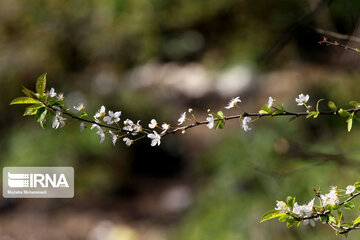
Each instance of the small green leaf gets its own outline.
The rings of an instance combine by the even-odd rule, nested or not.
[[[296,198],[291,196],[287,196],[286,200],[286,204],[290,209],[291,210],[292,210],[296,200]]]
[[[287,221],[291,218],[293,217],[286,215],[282,215],[284,216],[280,216],[278,220],[279,222],[283,222]]]
[[[356,218],[353,222],[353,225],[356,225],[360,223],[360,217]]]
[[[328,218],[329,220],[328,215],[323,216],[321,216],[323,215],[319,216],[321,222],[328,222]]]
[[[220,120],[216,123],[215,130],[218,129],[223,129],[225,125],[225,121],[224,120]]]
[[[38,122],[42,122],[45,118],[47,113],[47,109],[44,107],[40,107],[42,108],[39,108],[36,114],[36,119]]]
[[[348,210],[355,208],[355,204],[352,202],[348,202],[343,205],[345,209],[350,209]]]
[[[281,109],[274,109],[276,110],[271,113],[272,115],[273,116],[282,114],[286,112],[285,110]]]
[[[271,113],[271,109],[269,108],[267,104],[265,106],[264,104],[259,112],[261,111],[264,112],[271,114],[269,113]]]
[[[354,185],[357,191],[358,190],[359,192],[360,188],[360,181],[357,181]]]
[[[333,215],[329,215],[329,223],[337,224],[337,220]]]
[[[19,98],[15,98],[10,104],[10,105],[19,104],[32,104],[36,103],[35,104],[39,103],[39,101],[33,98],[27,97],[17,97]]]
[[[338,110],[339,115],[342,117],[346,117],[350,116],[350,113],[349,113],[341,108]]]
[[[82,118],[88,116],[87,113],[84,112],[78,117]]]
[[[218,111],[217,114],[218,115],[220,119],[224,119],[225,117],[225,116],[222,111]]]
[[[331,101],[329,101],[328,104],[328,106],[331,110],[336,111],[337,111],[337,107],[335,103]]]
[[[42,107],[42,105],[40,104],[35,104],[33,105],[32,105],[28,107],[27,108],[24,113],[23,115],[25,116],[28,115],[35,115],[40,107]]]
[[[312,112],[311,112],[307,115],[306,119],[307,118],[313,117],[316,118],[315,115],[319,114],[315,111]]]
[[[352,128],[354,113],[354,111],[346,121],[347,123],[347,128],[348,132],[350,132]]]
[[[38,93],[42,96],[44,94],[46,87],[46,73],[42,74],[37,80],[36,85],[36,89],[37,93]]]
[[[274,218],[279,217],[286,215],[286,213],[276,210],[271,210],[273,211],[270,211],[266,213],[265,213],[261,219],[260,223]]]
[[[27,96],[31,98],[37,98],[36,94],[32,91],[23,86],[22,92]]]
[[[264,110],[260,110],[259,113],[262,114],[267,114],[269,113]]]

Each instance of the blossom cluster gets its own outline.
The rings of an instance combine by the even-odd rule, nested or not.
[[[274,210],[267,213],[262,218],[261,222],[278,217],[280,222],[286,221],[288,226],[296,225],[298,226],[302,221],[305,226],[309,224],[313,227],[315,227],[315,222],[320,221],[329,225],[340,233],[346,233],[351,230],[357,228],[360,223],[360,217],[351,223],[343,223],[343,214],[340,208],[351,209],[355,207],[351,200],[360,195],[360,182],[357,182],[353,185],[346,186],[346,190],[340,190],[336,187],[331,187],[329,193],[323,194],[316,190],[316,197],[311,200],[306,204],[301,205],[296,202],[294,197],[287,197],[286,201],[277,201]],[[341,197],[345,199],[344,201],[340,202]],[[316,204],[316,199],[318,199],[318,204]]]

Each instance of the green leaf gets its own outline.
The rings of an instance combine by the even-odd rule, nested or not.
[[[42,74],[37,80],[36,85],[36,91],[42,96],[44,94],[46,87],[46,73]]]
[[[314,118],[316,118],[315,115],[317,115],[319,114],[315,111],[311,112],[307,115],[307,117],[305,118],[309,118],[314,116]]]
[[[352,128],[354,113],[354,111],[346,121],[347,123],[347,128],[348,132],[350,132]]]
[[[88,116],[87,113],[84,112],[78,117],[82,118]]]
[[[290,220],[287,222],[287,227],[289,228],[294,225],[298,227],[300,225],[301,221],[298,221],[294,219]]]
[[[360,217],[356,218],[353,222],[353,225],[356,225],[360,223]]]
[[[355,204],[352,202],[348,202],[343,205],[345,209],[350,209],[348,210],[355,208]]]
[[[271,109],[269,108],[267,104],[265,105],[263,105],[260,111],[259,110],[259,114],[261,112],[269,113],[270,114],[271,113]]]
[[[337,111],[337,107],[335,103],[331,101],[329,101],[328,104],[328,106],[331,110],[336,111]]]
[[[284,216],[280,216],[278,220],[279,222],[283,222],[287,221],[293,217],[286,215],[282,215]]]
[[[319,216],[321,222],[328,222],[328,215],[324,215],[326,216]]]
[[[359,192],[360,188],[360,181],[357,181],[354,185],[357,191],[358,190]]]
[[[22,92],[27,96],[31,98],[37,98],[36,94],[32,91],[23,86]]]
[[[42,105],[40,104],[36,104],[32,105],[28,107],[27,108],[24,113],[23,115],[25,116],[28,115],[35,115],[37,113],[38,109],[42,107]]]
[[[215,129],[223,129],[225,125],[225,121],[223,120],[219,120],[216,124]]]
[[[286,204],[290,209],[291,210],[292,210],[296,200],[296,198],[291,196],[287,196],[286,200]]]
[[[274,117],[274,115],[279,115],[284,113],[287,111],[280,109],[274,109],[276,110],[271,113]]]
[[[19,104],[35,104],[33,103],[38,104],[39,102],[39,101],[33,98],[29,97],[17,97],[19,98],[15,98],[10,104],[10,105]]]
[[[279,217],[286,215],[286,213],[276,210],[271,210],[273,211],[270,211],[266,213],[265,213],[261,219],[260,223],[274,218]]]
[[[262,114],[267,114],[269,113],[263,110],[260,110],[259,113]]]
[[[337,224],[337,220],[333,215],[329,215],[329,223]]]
[[[42,108],[39,108],[36,114],[36,119],[39,123],[40,122],[44,121],[45,118],[47,113],[47,109],[44,107],[40,107]]]
[[[349,117],[351,114],[341,108],[338,110],[339,115],[342,117]]]
[[[218,115],[220,119],[224,119],[225,117],[225,116],[222,111],[218,111],[217,114]]]

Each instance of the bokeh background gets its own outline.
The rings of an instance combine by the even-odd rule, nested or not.
[[[276,200],[283,200],[288,195],[296,196],[299,203],[307,203],[313,196],[313,188],[320,188],[326,193],[332,184],[343,188],[359,179],[360,164],[359,125],[355,124],[351,133],[347,133],[345,120],[334,117],[320,117],[316,119],[298,119],[289,123],[287,118],[262,119],[252,124],[252,131],[244,133],[238,121],[228,122],[224,130],[210,131],[204,126],[193,129],[184,135],[168,136],[158,148],[151,147],[148,140],[140,141],[128,149],[121,141],[114,147],[108,137],[102,145],[94,131],[87,130],[80,134],[78,122],[70,121],[61,130],[42,129],[32,117],[22,117],[24,106],[9,106],[10,101],[21,94],[21,85],[34,89],[36,78],[44,72],[48,72],[48,85],[65,94],[65,101],[69,107],[83,101],[91,115],[103,104],[109,109],[122,111],[122,118],[141,119],[145,125],[152,118],[175,125],[180,113],[192,107],[198,119],[204,119],[208,108],[221,111],[231,97],[238,96],[244,101],[239,107],[245,111],[258,111],[271,94],[279,103],[283,102],[289,111],[302,111],[294,99],[301,93],[309,93],[312,106],[322,97],[348,108],[348,100],[360,100],[359,71],[360,55],[340,48],[318,45],[323,36],[358,48],[360,2],[356,0],[301,0],[208,0],[49,0],[0,0],[0,162],[1,166],[73,166],[75,170],[75,197],[71,199],[0,199],[0,240],[18,239],[163,240],[303,239],[335,239],[335,234],[330,228],[318,223],[316,228],[305,226],[290,229],[275,221],[259,223],[262,214],[274,207]],[[346,215],[348,221],[360,215],[356,210]],[[351,232],[348,239],[359,239],[359,233]],[[238,114],[237,110],[229,110],[224,114]],[[332,32],[343,34],[337,39]],[[350,42],[346,36],[354,36]],[[319,108],[326,109],[325,102]]]

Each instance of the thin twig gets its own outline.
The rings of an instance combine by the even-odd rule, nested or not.
[[[340,47],[346,50],[349,50],[354,51],[358,53],[360,53],[360,50],[357,48],[352,47],[347,45],[345,45],[336,41],[333,42],[329,41],[328,40],[326,37],[323,37],[323,40],[319,41],[318,43],[323,45],[334,46]]]

